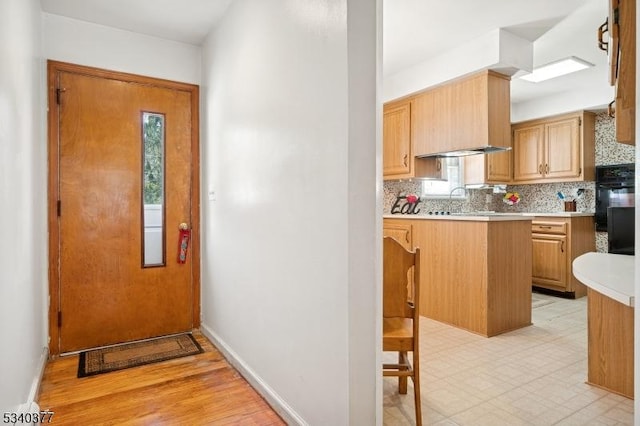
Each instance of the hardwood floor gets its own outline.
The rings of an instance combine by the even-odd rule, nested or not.
[[[200,333],[194,332],[194,336],[205,351],[201,354],[114,372],[77,379],[78,355],[62,357],[47,363],[38,400],[41,409],[54,412],[51,423],[59,425],[133,425],[137,424],[170,425],[285,425],[283,421],[269,406],[227,362],[218,350]]]

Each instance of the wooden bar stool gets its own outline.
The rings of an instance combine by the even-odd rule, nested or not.
[[[413,253],[409,251],[391,237],[385,237],[383,241],[383,351],[398,352],[398,364],[383,364],[383,376],[397,376],[399,381],[399,394],[407,394],[408,376],[413,380],[415,408],[416,425],[422,425],[419,374],[419,316],[418,312],[420,288],[419,282],[420,272],[420,251],[417,247]],[[412,352],[412,363],[409,358],[408,352]],[[414,294],[409,294],[412,287]]]

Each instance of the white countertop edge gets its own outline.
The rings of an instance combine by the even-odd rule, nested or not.
[[[511,215],[507,214],[503,215],[480,215],[424,215],[416,214],[412,215],[400,214],[389,214],[383,215],[383,219],[423,220],[443,220],[487,222],[500,221],[524,221],[522,220],[531,221],[533,216],[515,215]]]
[[[592,212],[591,213],[587,212],[564,212],[544,213],[540,213],[526,212],[521,214],[529,216],[548,217],[592,217],[596,214]]]
[[[462,217],[484,217],[489,216],[493,217],[508,216],[544,217],[592,217],[596,214],[585,212],[559,212],[549,213],[527,212],[512,213],[504,212],[496,212],[488,214],[484,214],[480,212],[476,214],[469,212]],[[382,218],[424,219],[445,218],[457,218],[461,217],[457,214],[440,216],[442,215],[414,214],[395,214],[385,213]]]
[[[632,307],[634,306],[635,277],[635,256],[624,255],[605,253],[599,253],[589,252],[577,257],[573,262],[572,269],[573,275],[581,282],[588,287],[625,305]]]

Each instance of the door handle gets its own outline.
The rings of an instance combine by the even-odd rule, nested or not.
[[[597,37],[598,35],[598,48],[606,52],[608,52],[608,42],[603,41],[603,37],[606,32],[608,32],[608,20],[604,20],[606,21],[601,25],[598,28]]]

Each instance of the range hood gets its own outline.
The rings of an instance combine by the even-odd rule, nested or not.
[[[489,145],[485,146],[471,148],[467,148],[443,152],[426,154],[418,157],[420,158],[437,157],[439,158],[446,157],[460,157],[479,154],[489,154],[508,151],[512,147],[491,146]]]

